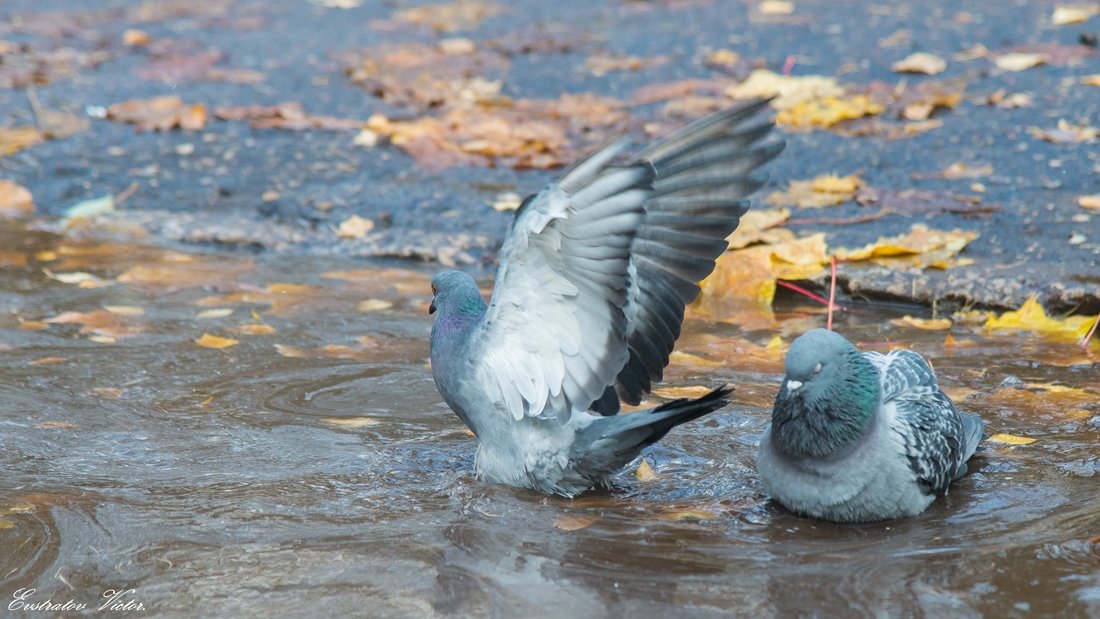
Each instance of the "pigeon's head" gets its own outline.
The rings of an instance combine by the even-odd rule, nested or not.
[[[852,355],[859,356],[858,350],[844,337],[834,332],[818,328],[807,332],[793,342],[787,354],[785,363],[786,375],[784,386],[789,395],[802,394],[805,398],[825,397],[832,388],[848,374]]]
[[[433,299],[428,312],[433,314],[437,311],[446,311],[450,310],[463,312],[472,311],[480,311],[484,306],[476,283],[471,276],[464,272],[453,270],[449,270],[438,274],[433,279],[431,285]]]

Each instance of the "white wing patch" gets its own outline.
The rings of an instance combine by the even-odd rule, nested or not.
[[[567,418],[574,413],[583,411],[611,385],[629,357],[627,342],[631,325],[627,315],[631,244],[642,220],[650,170],[642,166],[592,169],[587,160],[558,184],[549,185],[520,210],[500,254],[501,267],[474,350],[483,350],[476,379],[493,401],[517,420],[527,416]],[[569,183],[577,189],[571,196],[562,187]],[[604,150],[592,158],[598,160],[610,158]],[[573,177],[580,172],[593,175],[588,180]]]

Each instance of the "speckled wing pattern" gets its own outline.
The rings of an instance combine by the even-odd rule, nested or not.
[[[863,353],[879,370],[882,392],[882,406],[893,405],[896,411],[896,418],[892,430],[899,436],[910,466],[926,494],[946,495],[949,483],[966,472],[965,462],[974,449],[967,446],[967,432],[960,415],[949,398],[939,387],[932,369],[920,354],[906,350],[895,350],[886,355],[875,352]]]

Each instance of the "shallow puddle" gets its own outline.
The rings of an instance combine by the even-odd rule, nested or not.
[[[963,408],[979,413],[1002,442],[985,442],[966,477],[918,519],[844,527],[794,517],[763,498],[751,461],[778,384],[784,349],[798,332],[825,322],[820,308],[789,305],[770,328],[752,329],[692,318],[659,394],[675,398],[677,388],[736,383],[735,405],[678,430],[644,456],[654,475],[642,481],[631,469],[619,476],[620,489],[567,501],[480,483],[471,477],[475,440],[436,395],[428,366],[430,267],[332,259],[194,253],[120,243],[95,243],[0,226],[0,433],[0,593],[6,606],[18,588],[37,589],[25,602],[82,603],[97,609],[106,590],[119,590],[160,617],[270,612],[282,616],[799,616],[1007,616],[1100,614],[1100,366],[1070,342],[983,332],[979,326],[926,331],[893,323],[900,311],[870,305],[840,314],[838,328],[862,345],[885,351],[899,343],[930,357],[945,388]]]

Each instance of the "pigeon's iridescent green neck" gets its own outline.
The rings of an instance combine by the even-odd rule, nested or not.
[[[808,383],[792,395],[785,385],[777,396],[772,419],[771,440],[778,449],[790,456],[809,458],[828,458],[846,453],[864,437],[873,424],[881,393],[878,370],[853,347],[841,353],[835,361],[841,365],[828,383],[812,386]]]

